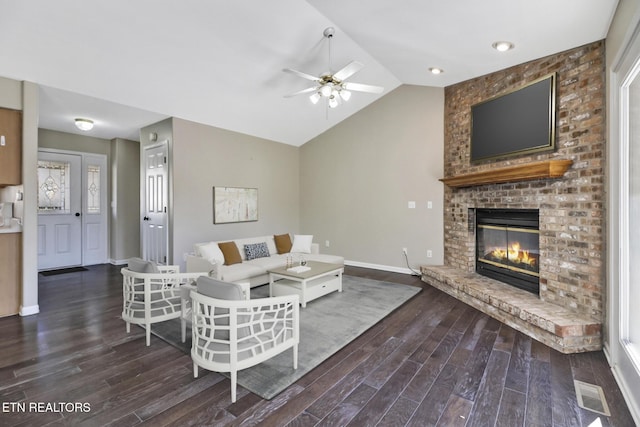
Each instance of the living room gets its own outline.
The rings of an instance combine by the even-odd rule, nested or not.
[[[447,226],[445,186],[438,180],[450,174],[442,159],[448,154],[445,127],[445,89],[413,85],[401,85],[379,100],[299,147],[288,145],[179,118],[173,118],[142,128],[141,138],[156,132],[158,139],[170,140],[173,172],[171,258],[177,263],[183,263],[184,254],[193,250],[193,243],[210,239],[220,240],[248,236],[309,230],[325,252],[343,255],[353,266],[406,273],[423,265],[442,265],[445,261],[445,239]],[[223,185],[259,188],[260,207],[259,222],[214,227],[212,219],[212,186]],[[607,53],[601,52],[603,74],[620,54],[626,35],[635,22],[617,16],[607,41]],[[39,143],[26,149],[25,161],[34,159],[36,147],[65,148],[52,141],[56,132],[32,127],[24,134],[25,140]],[[38,307],[38,296],[28,289],[37,282],[37,270],[25,254],[25,307]],[[19,94],[27,119],[36,122],[37,113],[27,109],[37,87],[26,83],[25,95]],[[604,308],[614,298],[605,296],[611,289],[599,289],[598,310],[606,329],[608,324]],[[25,228],[26,250],[33,252],[35,231]],[[629,2],[620,2],[619,15],[631,16]],[[120,262],[133,254],[124,251],[121,255],[112,253],[110,259]],[[407,248],[408,264],[401,248]],[[594,275],[605,275],[604,267]],[[4,86],[15,87],[13,80]],[[600,197],[605,198],[604,190],[600,188]],[[8,107],[14,107],[17,103],[10,101]],[[25,179],[24,186],[34,185]]]

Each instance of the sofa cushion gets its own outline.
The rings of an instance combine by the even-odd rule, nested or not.
[[[277,251],[278,254],[283,254],[291,252],[292,244],[291,239],[289,234],[283,234],[281,235],[274,235],[274,238]]]
[[[149,274],[150,273],[158,273],[160,272],[155,262],[141,259],[142,258],[134,257],[128,260],[127,268],[131,271],[137,273]],[[144,282],[140,279],[136,279],[136,283],[134,286],[134,291],[135,293],[134,300],[142,302],[145,300],[144,291]],[[159,292],[154,292],[161,289],[163,285],[157,284],[152,284],[150,288],[151,294],[151,301],[156,301],[163,298],[162,297]]]
[[[231,265],[235,264],[242,263],[242,258],[239,253],[238,248],[235,242],[231,241],[232,242],[225,242],[217,243],[224,256],[224,265]]]
[[[242,287],[238,284],[217,280],[213,278],[205,276],[200,276],[197,280],[197,292],[203,295],[213,298],[227,300],[242,300],[244,299]]]
[[[138,273],[159,273],[159,270],[156,264],[152,261],[147,261],[140,258],[135,257],[128,260],[128,270]]]
[[[246,281],[256,276],[260,276],[265,274],[266,270],[258,266],[252,264],[254,261],[231,265],[229,266],[223,266],[220,270],[220,279],[230,282]]]
[[[245,264],[258,267],[262,269],[266,274],[266,271],[272,269],[280,267],[284,267],[286,264],[286,255],[273,255],[269,257],[260,258],[245,262]]]
[[[210,262],[220,265],[224,264],[225,260],[225,257],[218,244],[214,242],[207,242],[209,243],[196,244],[196,250],[198,255],[203,258]]]
[[[196,280],[198,293],[212,298],[224,300],[244,300],[243,290],[239,285],[214,279],[206,276],[201,276]],[[214,338],[221,340],[229,340],[230,333],[229,330],[229,309],[216,307],[214,311],[215,318],[211,319],[214,325]],[[238,339],[251,335],[250,327],[238,327],[237,334]],[[238,314],[237,323],[242,324],[248,322],[251,314],[243,315]],[[238,313],[244,311],[239,308]],[[247,309],[247,313],[251,312]]]
[[[277,253],[274,240],[273,235],[269,235],[267,236],[262,236],[249,238],[235,239],[234,241],[240,250],[241,257],[244,262],[246,259],[246,255],[244,250],[244,246],[249,244],[253,244],[266,242],[270,256]]]
[[[315,261],[327,263],[331,264],[335,264],[343,266],[344,264],[344,257],[336,255],[324,254],[310,254],[305,256],[306,261]]]
[[[248,244],[244,245],[245,256],[247,261],[259,258],[269,257],[270,255],[267,246],[266,242],[259,242],[261,243]]]
[[[313,235],[294,235],[294,239],[292,247],[290,251],[292,253],[304,253],[308,254],[311,253],[311,246],[313,238]]]

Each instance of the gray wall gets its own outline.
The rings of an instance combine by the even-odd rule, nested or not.
[[[322,252],[340,254],[352,264],[408,272],[401,248],[407,248],[411,268],[417,269],[420,264],[443,264],[443,184],[437,180],[443,175],[443,145],[444,89],[438,88],[403,85],[387,95],[301,147],[301,224],[303,233],[314,234],[314,240],[321,244]],[[408,209],[408,201],[415,201],[416,209]],[[432,258],[427,258],[427,249],[432,251]],[[432,209],[427,208],[428,201],[432,201]]]
[[[193,251],[193,243],[200,242],[285,233],[299,233],[300,203],[299,148],[180,119],[173,119],[173,143],[171,149],[173,172],[172,192],[173,196],[173,262],[184,265],[183,254]],[[213,186],[245,187],[258,188],[258,221],[232,224],[213,224]]]
[[[140,142],[117,138],[111,141],[111,177],[112,190],[111,197],[111,206],[110,257],[113,263],[122,265],[128,258],[140,256],[140,179]]]

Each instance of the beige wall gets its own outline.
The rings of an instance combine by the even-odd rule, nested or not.
[[[80,135],[44,129],[38,129],[38,144],[39,148],[46,148],[100,154],[110,156],[110,141],[105,139],[92,137],[87,135]]]
[[[321,244],[322,252],[340,254],[352,264],[403,271],[407,268],[401,248],[407,248],[411,268],[417,269],[420,264],[443,264],[443,184],[437,180],[443,175],[443,116],[444,92],[442,88],[403,85],[369,106],[301,147],[301,232],[315,235],[314,240]],[[415,201],[416,209],[408,209],[408,201]],[[427,250],[432,250],[433,258],[427,258]],[[432,209],[427,208],[428,201],[432,201]],[[324,245],[328,239],[330,246]]]
[[[180,119],[173,119],[173,143],[171,149],[173,172],[172,192],[173,196],[173,263],[184,264],[183,254],[193,251],[193,243],[207,241],[299,232],[300,203],[299,168],[298,148]],[[245,187],[258,188],[259,220],[255,222],[228,224],[213,224],[213,186]]]
[[[128,258],[140,256],[140,205],[139,201],[140,193],[140,142],[117,138],[111,141],[111,156],[112,160],[111,169],[111,178],[112,189],[111,198],[112,202],[111,206],[110,259],[117,264],[123,264]]]

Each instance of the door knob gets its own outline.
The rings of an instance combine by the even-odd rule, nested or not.
[[[81,214],[78,212],[76,212],[75,215],[77,217],[79,217]]]
[[[150,218],[146,216],[142,219],[145,221],[148,221]]]

